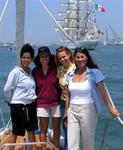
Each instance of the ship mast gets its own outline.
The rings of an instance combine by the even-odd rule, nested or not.
[[[80,31],[79,33],[80,27],[80,18],[79,20],[80,16],[80,0],[78,0],[77,3],[77,12],[76,10],[77,18],[77,29],[76,36],[76,40],[80,40]]]
[[[89,4],[88,0],[86,0],[85,3],[84,11],[83,18],[82,27],[83,27],[81,31],[81,35],[79,36],[83,37],[86,36],[87,32],[86,30],[87,28],[89,15],[90,15],[89,5],[88,2]]]
[[[20,50],[22,47],[24,43],[24,35],[25,21],[25,0],[16,0],[16,42],[17,56],[18,61],[19,63],[19,58]]]

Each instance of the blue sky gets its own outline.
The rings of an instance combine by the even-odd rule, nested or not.
[[[26,13],[25,32],[25,41],[38,43],[36,42],[42,43],[53,42],[58,41],[59,37],[57,31],[53,30],[53,27],[56,26],[54,22],[52,20],[47,14],[42,7],[39,1],[40,0],[25,0],[26,2]],[[107,12],[103,13],[97,12],[96,17],[99,29],[103,32],[105,33],[106,27],[107,26],[111,25],[113,29],[119,36],[123,38],[123,0],[95,0],[94,3],[103,5]],[[2,22],[0,22],[0,41],[5,42],[11,41],[11,42],[15,41],[15,0],[9,0],[9,2],[5,13]],[[58,16],[58,12],[62,10],[60,4],[61,0],[43,0],[43,1],[47,6],[52,13],[57,19]],[[4,5],[6,0],[0,0],[0,15]],[[113,35],[109,28],[109,36],[112,37]]]

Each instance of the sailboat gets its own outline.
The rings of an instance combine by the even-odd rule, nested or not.
[[[62,27],[66,32],[72,40],[74,42],[71,42],[68,38],[59,28],[60,27],[54,27],[56,28],[54,29],[59,31],[60,43],[64,43],[65,45],[71,49],[75,49],[75,47],[84,47],[88,49],[93,50],[95,49],[99,42],[99,31],[95,21],[94,22],[93,16],[93,12],[94,12],[93,8],[93,4],[92,0],[67,0],[67,2],[64,2],[60,4],[65,7],[65,10],[61,12],[59,12],[59,14],[62,19],[57,20],[61,25]]]
[[[11,120],[8,121],[7,125],[5,125],[4,119],[4,115],[3,117],[2,113],[0,108],[0,119],[2,120],[3,126],[4,127],[0,128],[0,149],[5,149],[3,150],[8,149],[9,146],[11,146],[15,145],[16,147],[16,149],[29,149],[28,145],[29,146],[33,144],[37,144],[37,149],[41,149],[40,145],[43,143],[39,142],[39,137],[40,136],[36,135],[37,142],[35,143],[30,143],[29,144],[28,139],[25,135],[24,139],[23,137],[18,137],[18,139],[17,143],[8,143],[9,137],[10,139],[11,129]],[[19,51],[24,43],[24,28],[25,12],[25,0],[16,0],[16,42],[17,54],[19,54]],[[46,144],[49,149],[53,149],[54,147],[54,146],[50,141],[49,139],[53,140],[52,139],[52,134],[53,134],[52,130],[49,129],[48,132],[48,140]],[[62,146],[63,144],[63,138],[61,135],[61,139],[60,141]],[[103,137],[103,139],[102,143],[104,143],[104,138],[106,137]],[[123,124],[122,121],[121,119],[121,124]],[[107,129],[108,127],[106,126],[105,128]]]
[[[9,143],[9,141],[11,137],[11,133],[12,129],[11,124],[11,120],[10,118],[6,125],[5,124],[4,117],[2,113],[1,108],[0,109],[0,119],[2,122],[2,127],[0,129],[0,150],[8,150],[10,146],[15,146],[15,149],[21,149],[25,150],[30,149],[30,146],[36,144],[36,150],[41,149],[41,144],[46,144],[47,146],[47,150],[51,150],[55,148],[54,144],[53,143],[53,131],[52,129],[48,129],[47,134],[47,142],[40,142],[39,137],[39,130],[35,131],[36,142],[29,142],[26,133],[24,137],[22,136],[18,136],[17,139],[16,143]],[[16,46],[17,58],[19,62],[19,56],[20,50],[22,47],[24,43],[24,38],[25,20],[25,0],[16,0]],[[64,144],[64,137],[62,136],[60,136],[60,142],[61,150]],[[7,5],[8,1],[9,0],[7,0],[5,5]]]
[[[108,33],[108,29],[106,26],[106,38],[104,42],[104,45],[110,46],[114,45],[112,46],[123,46],[123,39],[120,37],[119,37],[118,33],[114,31],[111,25],[109,25],[109,28],[110,30],[113,34],[113,39],[109,39]]]

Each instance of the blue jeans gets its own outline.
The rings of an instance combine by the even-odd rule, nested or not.
[[[64,125],[63,119],[62,120],[62,126],[64,137],[64,150],[67,150],[67,129]],[[65,107],[65,102],[66,101],[62,100],[60,102],[60,109],[61,113],[61,117],[62,119],[64,115]]]

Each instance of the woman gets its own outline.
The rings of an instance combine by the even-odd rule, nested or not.
[[[67,74],[67,83],[70,94],[70,99],[68,113],[68,150],[79,150],[80,148],[80,131],[82,136],[83,142],[83,149],[86,150],[94,150],[94,146],[95,132],[97,121],[97,116],[96,112],[100,113],[99,100],[99,93],[102,98],[106,104],[110,113],[115,117],[119,116],[121,114],[116,110],[118,109],[113,108],[105,89],[104,82],[103,84],[104,77],[101,72],[93,61],[88,51],[84,48],[76,48],[74,54],[75,63],[77,68]]]
[[[57,77],[59,78],[59,82],[60,86],[62,89],[61,99],[60,104],[61,114],[62,120],[62,124],[64,135],[64,150],[67,150],[67,130],[64,120],[65,122],[65,119],[67,118],[63,117],[67,115],[63,113],[67,112],[65,110],[65,103],[66,99],[68,96],[68,92],[66,86],[66,76],[67,72],[74,68],[75,68],[74,60],[73,59],[73,55],[71,51],[66,47],[59,47],[56,51],[56,55],[57,69],[58,67],[57,72]]]
[[[36,85],[36,91],[37,97],[36,101],[37,107],[37,116],[39,117],[40,123],[40,131],[41,129],[40,138],[41,142],[46,142],[46,135],[48,127],[49,121],[49,117],[52,116],[52,120],[53,136],[54,143],[56,150],[59,149],[60,131],[60,122],[61,118],[60,111],[59,99],[60,101],[61,90],[59,86],[59,82],[57,76],[57,70],[55,62],[55,59],[53,55],[51,55],[49,48],[45,46],[43,46],[38,49],[38,54],[34,61],[36,66],[32,72],[33,75],[35,79]],[[42,146],[42,150],[46,150],[46,146],[44,143]]]
[[[25,134],[25,130],[27,130],[29,142],[35,142],[35,137],[33,132],[36,128],[37,124],[36,110],[35,103],[36,94],[35,93],[35,82],[31,74],[31,70],[29,67],[29,66],[33,59],[34,55],[34,50],[29,44],[25,44],[22,48],[20,52],[20,65],[16,67],[10,72],[6,83],[4,88],[4,92],[10,107],[11,112],[12,126],[12,134],[10,142],[13,143],[15,143],[17,138],[17,136],[24,136]],[[36,148],[35,145],[31,146],[31,149],[33,150],[37,149]],[[11,150],[15,148],[14,147],[10,147]]]

